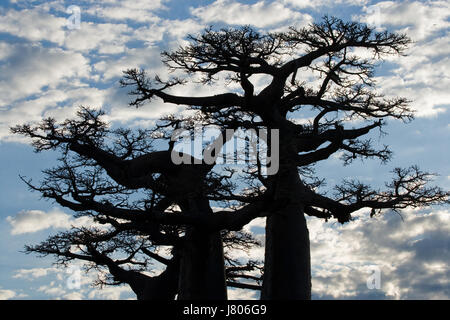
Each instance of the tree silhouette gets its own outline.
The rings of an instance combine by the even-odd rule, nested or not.
[[[244,264],[240,261],[224,254],[223,249],[248,250],[252,246],[260,244],[251,235],[240,230],[250,219],[236,220],[231,211],[215,211],[213,222],[208,219],[213,213],[208,198],[220,199],[231,193],[232,185],[227,177],[217,176],[210,172],[212,165],[176,165],[171,162],[170,151],[152,151],[159,129],[133,131],[124,129],[111,130],[102,120],[103,112],[82,107],[77,118],[58,124],[50,117],[34,128],[28,125],[12,128],[13,132],[25,134],[33,138],[36,151],[40,151],[59,148],[62,153],[59,166],[44,171],[45,179],[37,187],[29,180],[23,179],[31,189],[40,192],[44,198],[52,199],[62,206],[71,209],[81,216],[91,217],[95,224],[90,228],[83,228],[61,233],[36,246],[26,246],[26,252],[34,252],[44,255],[56,255],[60,264],[76,259],[89,261],[89,268],[108,269],[109,275],[105,281],[99,279],[98,284],[129,284],[139,299],[169,299],[178,294],[178,299],[226,299],[226,277],[230,286],[253,289],[258,288],[258,284],[240,283],[239,278],[258,280],[256,276],[245,271],[260,271],[259,263],[251,260]],[[152,260],[167,266],[164,272],[157,276],[148,276],[142,271],[151,271]],[[161,247],[169,248],[165,255],[158,254]],[[231,226],[225,229],[222,225]]]
[[[348,180],[335,188],[335,195],[331,197],[319,192],[320,181],[315,175],[313,165],[340,151],[345,165],[358,158],[378,158],[383,162],[390,160],[391,152],[386,145],[377,150],[370,139],[362,140],[363,136],[385,125],[388,118],[408,121],[414,118],[406,98],[388,98],[376,92],[373,72],[377,62],[385,56],[402,54],[411,41],[404,35],[376,31],[365,25],[325,16],[322,21],[301,29],[291,28],[285,32],[261,34],[247,26],[236,29],[206,30],[198,36],[188,36],[189,43],[173,52],[163,52],[163,61],[170,71],[183,75],[164,80],[157,76],[151,78],[144,70],[132,69],[126,71],[120,84],[132,88],[132,106],[140,107],[156,99],[182,106],[192,113],[188,116],[167,116],[150,131],[111,130],[100,119],[101,114],[85,108],[79,114],[80,120],[69,120],[59,125],[51,118],[34,127],[27,125],[15,127],[11,131],[31,137],[36,151],[60,148],[63,166],[46,171],[47,179],[39,188],[28,181],[30,187],[70,209],[92,216],[96,222],[109,226],[112,230],[78,230],[55,237],[29,251],[58,255],[64,259],[83,259],[108,268],[115,281],[128,282],[139,297],[142,287],[164,287],[164,294],[150,297],[168,298],[178,294],[179,299],[226,298],[226,276],[259,281],[257,276],[241,273],[258,267],[252,260],[247,265],[231,266],[225,273],[223,248],[226,243],[247,248],[256,243],[247,235],[238,234],[242,227],[257,217],[267,217],[264,270],[261,294],[262,299],[311,299],[310,244],[305,214],[322,219],[335,219],[341,223],[351,222],[352,212],[369,207],[373,216],[384,209],[397,210],[410,206],[415,207],[448,202],[448,192],[427,185],[432,176],[415,166],[394,170],[394,177],[384,190],[377,190],[356,180]],[[260,160],[238,173],[229,169],[216,171],[216,164],[183,153],[186,163],[174,164],[171,155],[180,152],[174,149],[173,133],[180,128],[192,132],[196,125],[219,127],[221,134],[202,152],[218,159],[218,149],[229,139],[226,129],[269,129],[278,132],[279,169],[275,174],[265,174]],[[173,88],[191,81],[200,81],[204,86],[225,80],[224,93],[210,96],[180,96],[173,93]],[[141,280],[140,268],[145,267],[149,258],[168,266],[161,275]],[[305,110],[314,115],[307,124],[299,124],[289,118],[293,113]],[[79,244],[84,256],[63,254],[71,244]],[[157,246],[171,246],[171,259],[156,254]],[[151,143],[157,139],[170,141],[166,150],[157,150]],[[252,82],[257,76],[268,82],[260,91]],[[126,257],[113,260],[107,255],[120,250]],[[243,190],[233,179],[237,174],[247,185]],[[213,212],[210,202],[222,203],[222,209]],[[257,289],[255,285],[237,284],[230,280],[228,284]],[[233,241],[225,238],[231,232]],[[276,152],[269,146],[269,153]]]

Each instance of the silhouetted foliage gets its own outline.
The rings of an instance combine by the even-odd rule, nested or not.
[[[161,55],[168,70],[186,75],[163,80],[160,76],[150,77],[145,70],[131,69],[125,72],[121,84],[132,88],[131,106],[141,107],[158,98],[169,104],[178,104],[192,111],[190,116],[166,116],[153,129],[134,132],[126,129],[112,130],[101,119],[101,113],[85,108],[80,111],[77,119],[58,124],[51,118],[36,126],[26,125],[15,127],[11,131],[31,137],[36,151],[59,149],[62,166],[45,171],[47,179],[38,187],[27,181],[30,187],[63,206],[92,218],[100,226],[89,229],[79,229],[58,235],[35,247],[28,247],[28,251],[59,256],[60,262],[76,259],[89,261],[95,268],[108,268],[114,283],[129,283],[138,295],[140,291],[126,279],[133,278],[141,288],[146,281],[157,288],[145,297],[224,298],[225,274],[231,286],[258,289],[262,279],[262,299],[309,299],[311,295],[309,239],[304,214],[327,220],[335,218],[342,224],[352,220],[352,212],[369,207],[373,215],[385,209],[398,210],[409,206],[417,207],[448,202],[448,193],[436,187],[426,186],[432,176],[415,166],[405,169],[395,168],[393,181],[386,184],[386,190],[376,190],[358,181],[350,180],[336,187],[334,198],[319,192],[322,181],[316,177],[313,165],[340,151],[345,165],[356,159],[378,158],[383,162],[390,160],[391,152],[386,145],[377,150],[370,139],[362,140],[363,136],[384,126],[388,118],[410,121],[414,118],[407,99],[400,97],[388,98],[377,92],[373,72],[376,65],[384,56],[402,54],[411,40],[404,35],[376,31],[368,26],[324,16],[323,21],[301,29],[291,28],[285,32],[261,34],[247,26],[220,30],[206,29],[202,34],[188,37],[189,44]],[[239,173],[229,169],[216,171],[215,164],[204,163],[175,165],[171,160],[173,141],[165,151],[154,147],[155,139],[169,140],[174,130],[181,128],[193,131],[196,125],[217,125],[223,134],[216,139],[223,140],[225,129],[279,129],[280,170],[274,175],[264,175],[259,161]],[[245,249],[257,244],[249,235],[241,232],[242,227],[257,217],[267,217],[264,276],[254,275],[263,268],[258,262],[233,260],[220,250],[232,246]],[[179,96],[172,93],[174,88],[194,80],[207,85],[225,80],[224,93],[210,96]],[[160,276],[142,275],[153,259],[168,267]],[[308,123],[298,124],[289,117],[298,110],[315,113]],[[251,77],[265,75],[268,84],[260,90],[256,90]],[[241,190],[234,179],[237,175],[248,188]],[[210,202],[219,202],[223,209],[213,212]],[[311,80],[298,80],[300,74],[309,74]],[[257,282],[238,282],[238,278]],[[162,281],[171,285],[160,287]],[[168,248],[163,256],[161,247]]]

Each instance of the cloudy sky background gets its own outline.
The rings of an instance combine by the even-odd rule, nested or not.
[[[391,121],[386,129],[389,135],[380,139],[381,144],[389,144],[394,152],[394,158],[388,165],[382,165],[377,161],[368,161],[344,167],[336,156],[318,165],[318,175],[328,178],[328,185],[332,186],[348,176],[380,186],[391,177],[389,173],[394,167],[418,164],[424,170],[439,173],[435,183],[448,190],[450,186],[449,142],[450,54],[450,3],[446,1],[292,0],[266,1],[220,0],[215,1],[135,0],[74,1],[6,0],[0,4],[0,299],[125,299],[135,297],[127,287],[95,289],[89,285],[95,274],[82,275],[81,289],[71,289],[67,286],[68,272],[53,267],[51,258],[40,259],[20,252],[25,244],[39,243],[52,233],[87,222],[73,217],[69,211],[40,199],[38,194],[30,193],[19,179],[19,174],[39,180],[40,170],[53,166],[57,154],[49,153],[35,154],[22,138],[10,135],[8,127],[21,123],[38,121],[44,117],[52,116],[60,120],[73,116],[79,105],[105,108],[108,119],[116,125],[131,126],[147,126],[163,114],[181,110],[157,101],[138,110],[127,107],[128,96],[118,83],[123,69],[139,67],[165,75],[159,57],[160,51],[176,48],[188,33],[196,33],[210,25],[216,26],[250,24],[263,31],[284,30],[288,25],[303,26],[327,14],[350,20],[366,22],[379,28],[407,33],[415,42],[404,57],[387,59],[377,70],[379,89],[389,95],[409,97],[418,117],[410,124]],[[357,214],[354,222],[345,225],[313,219],[308,219],[312,245],[313,281],[313,299],[450,299],[450,219],[448,206],[421,210],[404,210],[402,219],[394,212],[370,219],[364,210]],[[71,13],[66,10],[72,5],[79,6],[81,14],[80,29],[70,29],[67,25]],[[221,87],[184,86],[176,93],[201,95],[202,91],[221,92]],[[366,281],[375,266],[381,271],[381,289],[367,289]],[[246,227],[262,239],[264,220],[259,219]],[[230,290],[230,298],[257,298],[254,292]],[[261,247],[251,254],[262,258],[264,251]],[[255,79],[256,85],[262,85],[262,79]]]

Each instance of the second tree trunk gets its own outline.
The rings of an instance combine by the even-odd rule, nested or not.
[[[311,273],[309,233],[301,200],[301,190],[303,186],[301,182],[296,168],[283,169],[278,174],[274,195],[275,199],[284,204],[274,209],[272,214],[267,219],[266,223],[265,266],[261,299],[268,300],[290,299],[301,300],[311,300]]]

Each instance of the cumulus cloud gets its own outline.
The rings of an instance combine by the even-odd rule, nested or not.
[[[387,57],[388,61],[394,64],[389,74],[378,77],[379,88],[388,96],[404,96],[412,101],[412,106],[417,112],[417,117],[431,117],[448,110],[450,96],[447,89],[450,85],[450,78],[446,72],[450,66],[450,60],[448,56],[449,29],[450,5],[447,1],[429,1],[425,2],[413,1],[381,1],[370,6],[365,6],[362,10],[366,13],[353,17],[374,26],[382,30],[387,29],[407,34],[414,42],[407,52],[407,56],[396,57]]]
[[[8,300],[13,298],[17,295],[15,291],[11,290],[0,289],[0,300]]]
[[[288,4],[300,9],[309,8],[318,10],[325,6],[348,5],[363,5],[370,1],[368,0],[283,0],[284,3]]]
[[[92,287],[91,285],[97,278],[96,272],[83,272],[81,263],[75,262],[68,269],[60,268],[33,268],[16,270],[14,278],[18,279],[22,279],[26,281],[34,281],[35,284],[40,280],[42,284],[36,287],[31,287],[30,291],[44,296],[49,299],[64,300],[72,300],[95,299],[107,300],[132,299],[136,296],[128,286],[101,287]],[[73,286],[73,282],[70,278],[74,271],[79,272],[79,286]],[[14,291],[14,297],[10,289],[5,291],[4,296],[8,294],[12,297],[19,298],[25,295],[17,295]],[[2,290],[0,290],[0,299],[2,299]]]
[[[65,28],[67,22],[66,18],[58,17],[39,9],[33,8],[34,9],[12,10],[0,9],[0,14],[2,17],[0,20],[0,30],[31,41],[40,41],[44,40],[56,43],[61,45],[64,42],[66,29]]]
[[[88,60],[83,55],[58,48],[45,48],[39,45],[29,44],[2,44],[8,47],[9,55],[0,62],[0,108],[4,108],[14,101],[22,99],[41,92],[44,87],[50,88],[54,88],[71,79],[76,78],[88,78],[90,69]]]
[[[67,49],[75,51],[83,51],[98,50],[99,54],[118,54],[124,52],[126,46],[126,42],[131,39],[132,29],[125,24],[119,23],[114,24],[110,23],[104,23],[82,22],[79,29],[75,29],[69,32],[65,38],[64,44]]]
[[[416,116],[421,117],[432,117],[444,112],[448,109],[450,98],[450,94],[447,90],[448,86],[450,83],[449,79],[445,73],[445,69],[439,68],[440,63],[434,64],[431,63],[427,65],[422,65],[423,70],[412,72],[418,74],[425,73],[423,80],[428,81],[434,81],[433,85],[424,87],[422,82],[420,85],[414,84],[415,80],[411,80],[407,75],[400,75],[392,77],[380,77],[379,80],[380,87],[385,94],[389,96],[400,96],[405,97],[411,100],[411,106],[416,112]],[[443,74],[442,81],[437,81],[437,78],[431,78],[427,72],[433,73],[433,71]],[[444,64],[446,68],[450,67],[447,60]]]
[[[92,220],[87,217],[74,218],[70,215],[63,212],[58,209],[53,209],[52,211],[46,212],[39,210],[25,210],[18,213],[14,216],[8,216],[6,219],[12,227],[11,232],[12,235],[17,235],[36,232],[43,230],[52,228],[55,229],[67,229],[73,226],[83,226],[92,224]]]
[[[80,105],[87,106],[94,108],[99,108],[105,105],[108,95],[109,90],[104,90],[92,87],[79,87],[75,84],[65,86],[65,90],[57,89],[51,89],[47,90],[35,98],[29,99],[25,101],[19,101],[12,104],[10,108],[0,109],[0,139],[7,141],[29,142],[29,140],[19,136],[11,134],[9,128],[14,125],[40,121],[43,118],[51,116],[60,121],[74,116],[76,111]]]
[[[308,219],[310,232],[312,249],[313,295],[317,298],[377,299],[448,299],[450,295],[449,271],[446,267],[450,258],[450,215],[448,210],[407,210],[403,212],[404,221],[391,212],[371,220],[365,213],[357,214],[354,222],[341,226],[334,226],[316,219]],[[367,288],[367,280],[373,273],[374,268],[380,269],[381,277],[381,286],[380,290]]]
[[[21,291],[23,290],[18,290],[2,289],[2,287],[0,287],[0,300],[20,299],[27,297],[29,296]]]
[[[72,115],[74,107],[88,102],[91,107],[100,107],[108,104],[114,113],[109,119],[119,121],[136,119],[136,123],[159,117],[164,109],[162,104],[131,113],[126,107],[129,97],[116,88],[105,90],[96,88],[119,78],[123,70],[132,67],[141,67],[160,74],[166,74],[160,63],[158,41],[165,40],[164,46],[171,48],[179,44],[187,33],[196,33],[209,23],[220,22],[240,24],[252,23],[258,27],[280,28],[280,24],[303,23],[311,22],[313,17],[298,12],[299,8],[310,7],[311,1],[286,0],[282,2],[261,1],[251,4],[245,4],[235,0],[218,0],[206,6],[190,8],[192,17],[182,20],[157,17],[158,10],[165,10],[164,1],[107,1],[100,6],[94,1],[80,1],[83,16],[80,30],[69,30],[64,27],[68,15],[59,2],[39,2],[20,10],[5,10],[1,12],[5,17],[2,21],[6,32],[35,42],[19,44],[0,42],[0,120],[0,139],[12,139],[8,132],[9,126],[17,124],[17,120],[38,121],[45,115]],[[442,36],[425,45],[420,45],[407,57],[393,61],[401,67],[392,75],[380,77],[380,89],[388,95],[402,95],[412,99],[419,116],[430,116],[444,111],[448,98],[447,89],[449,82],[445,72],[448,68],[447,47],[442,45],[448,36]],[[416,2],[397,2],[382,1],[376,5],[382,9],[382,23],[391,24],[403,30],[406,25],[413,23],[416,29],[429,25],[431,15],[436,17],[435,28],[443,28],[448,11],[445,3],[439,1],[428,4]],[[340,4],[364,6],[367,1],[357,0],[341,0]],[[366,14],[359,16],[359,20],[371,19],[375,11],[366,6]],[[411,13],[416,9],[423,13],[421,22],[413,19]],[[314,2],[315,7],[337,5],[326,0]],[[191,92],[208,92],[211,88],[196,86]],[[254,82],[258,90],[266,83],[255,77]],[[55,42],[59,47],[45,47],[41,41]],[[130,41],[139,41],[145,43],[144,47],[130,45]],[[92,17],[101,18],[100,22],[89,21]],[[143,23],[136,26],[131,24],[131,20]],[[80,100],[74,95],[80,92]],[[168,111],[179,111],[176,107]],[[39,23],[49,23],[41,27]],[[390,16],[402,16],[394,19]],[[124,95],[120,100],[118,94]]]
[[[259,299],[259,292],[252,290],[243,289],[235,288],[229,288],[227,293],[228,295],[228,299],[231,300],[255,300]]]
[[[13,278],[18,279],[24,279],[31,280],[39,278],[48,276],[50,274],[58,272],[58,269],[54,268],[32,268],[30,269],[22,269],[16,270],[14,276],[13,274]]]
[[[65,293],[62,295],[62,299],[65,300],[82,300],[84,299],[84,295],[80,292],[68,292],[70,293]]]
[[[446,112],[449,106],[450,94],[447,89],[450,85],[450,78],[446,71],[450,66],[450,60],[445,52],[441,54],[445,49],[440,49],[442,42],[438,41],[433,41],[429,43],[416,44],[411,49],[408,56],[393,59],[397,64],[390,74],[376,77],[380,91],[389,96],[402,96],[411,100],[411,107],[416,110],[417,117],[430,117],[435,116],[440,113]],[[433,54],[426,53],[433,50]]]
[[[399,28],[399,31],[404,32],[411,36],[416,41],[424,39],[431,34],[439,30],[447,28],[450,26],[448,19],[450,15],[450,4],[446,1],[429,1],[425,2],[413,1],[382,1],[375,4],[368,6],[363,9],[367,14],[360,16],[362,21],[380,27],[393,26]]]
[[[141,23],[154,21],[160,19],[152,12],[159,9],[164,9],[164,3],[168,0],[154,0],[150,1],[144,0],[126,0],[120,1],[112,0],[104,1],[100,4],[96,1],[90,0],[86,12],[89,14],[108,20],[127,20],[136,21]]]
[[[38,288],[37,291],[45,293],[47,295],[51,296],[55,296],[58,298],[59,298],[67,293],[66,292],[62,287],[61,285],[55,286],[55,283],[51,281],[50,285],[44,285]]]
[[[119,300],[125,296],[130,294],[134,295],[130,287],[128,286],[121,286],[119,287],[108,287],[104,288],[101,290],[92,290],[88,293],[87,297],[90,299],[114,300]]]
[[[118,78],[122,76],[124,70],[131,68],[146,68],[150,74],[156,73],[162,69],[162,64],[160,61],[159,55],[160,51],[157,47],[146,47],[144,48],[132,48],[126,50],[126,55],[119,58],[113,57],[104,59],[94,64],[94,69],[96,72],[101,74],[102,80],[109,80],[113,78]]]
[[[308,226],[310,234],[312,267],[312,289],[313,299],[448,299],[450,295],[450,280],[448,266],[450,259],[450,211],[441,209],[409,210],[402,211],[403,220],[396,214],[391,212],[371,219],[365,209],[354,214],[355,220],[344,225],[308,217]],[[264,235],[265,219],[259,217],[243,228],[251,233],[264,244]],[[260,295],[252,291],[229,289],[230,299],[257,299]],[[253,259],[264,259],[264,248],[252,248],[249,254]],[[380,275],[380,289],[368,286],[378,271]],[[237,251],[230,254],[233,258],[242,259],[249,258],[245,253]]]
[[[443,209],[439,210],[406,210],[402,211],[403,221],[397,214],[389,213],[370,219],[368,213],[362,210],[355,215],[355,220],[344,225],[312,218],[307,219],[311,242],[313,299],[446,299],[450,298],[448,262],[450,258],[450,211]],[[66,286],[67,274],[63,269],[50,268],[18,269],[13,277],[30,280],[58,274],[58,279],[39,287],[38,291],[53,298],[72,299],[121,299],[134,296],[127,286],[102,289],[89,289],[88,285],[95,277],[95,273],[83,274],[81,278],[81,290],[69,290]],[[244,230],[254,233],[255,237],[264,243],[263,229],[265,225],[265,219],[259,218],[247,225]],[[229,299],[259,299],[259,293],[254,291],[229,288]],[[379,270],[381,275],[381,289],[369,289],[367,285],[369,277]],[[263,247],[250,250],[250,256],[254,259],[261,259],[265,256]],[[246,253],[236,253],[235,258],[248,258]]]
[[[218,0],[207,6],[203,7],[191,8],[191,13],[206,23],[213,22],[224,22],[228,24],[250,24],[259,27],[263,27],[272,26],[278,23],[296,20],[298,25],[298,21],[310,21],[311,17],[310,16],[291,9],[278,2],[269,2],[261,1],[248,5],[232,0]]]

